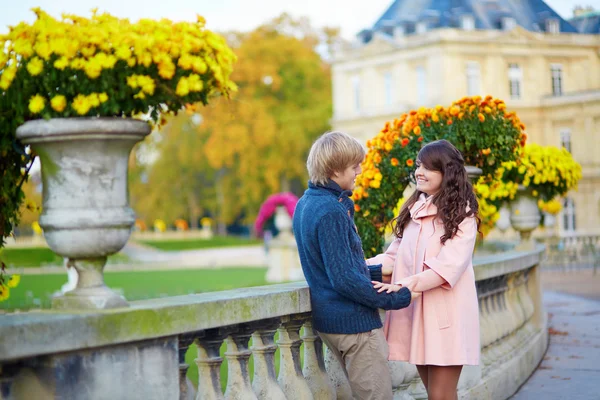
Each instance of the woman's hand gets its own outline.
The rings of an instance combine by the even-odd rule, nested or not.
[[[415,276],[409,276],[393,283],[402,287],[407,287],[412,292],[415,288],[417,284],[418,280],[413,277]]]

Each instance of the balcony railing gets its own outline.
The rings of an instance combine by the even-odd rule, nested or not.
[[[575,234],[558,237],[549,237],[537,239],[546,246],[546,252],[542,262],[543,269],[569,271],[569,270],[592,269],[595,276],[600,265],[600,235]]]
[[[129,308],[71,313],[52,311],[41,311],[3,315],[0,320],[0,399],[325,399],[348,398],[348,385],[333,357],[325,354],[323,344],[311,324],[309,291],[305,282],[132,302]],[[543,246],[532,251],[503,253],[475,259],[480,311],[482,357],[480,366],[465,368],[458,387],[462,398],[506,398],[513,394],[535,369],[547,346],[546,316],[542,308],[539,269]],[[424,398],[424,389],[413,366],[403,362],[390,362],[396,396],[403,398]],[[198,383],[188,382],[185,355],[191,345],[197,348]],[[226,346],[227,374],[226,388],[223,394],[220,370],[223,362],[219,351],[224,342]],[[279,373],[276,377],[275,354],[279,350]],[[249,372],[250,358],[254,364],[253,378]]]

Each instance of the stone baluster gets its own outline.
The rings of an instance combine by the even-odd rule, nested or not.
[[[218,329],[212,329],[202,332],[201,336],[195,339],[195,343],[198,349],[198,357],[195,361],[198,367],[199,380],[196,400],[220,400],[224,399],[221,387],[220,368],[223,360],[220,356],[220,348],[226,335]]]
[[[312,323],[309,318],[304,324],[304,334],[302,338],[304,342],[304,361],[303,374],[310,388],[315,400],[336,400],[336,391],[325,369],[323,346],[323,341],[313,329]]]
[[[396,361],[389,361],[388,364],[390,371],[392,381],[393,399],[412,400],[416,397],[410,395],[411,384],[415,378],[418,378],[418,374],[415,366],[406,362]]]
[[[484,305],[485,311],[488,317],[489,331],[488,345],[485,349],[487,365],[492,365],[498,361],[500,357],[499,351],[495,345],[500,336],[501,329],[499,325],[499,321],[497,319],[498,315],[495,304],[496,290],[496,280],[493,278],[487,282],[488,290],[484,299]]]
[[[519,317],[515,308],[514,273],[506,276],[506,290],[504,294],[504,301],[506,306],[508,318],[508,324],[510,328],[509,343],[513,350],[518,347],[520,342],[519,338],[518,329],[520,325]]]
[[[514,348],[509,338],[510,334],[514,331],[513,326],[513,319],[507,306],[506,297],[508,288],[507,285],[507,275],[499,276],[496,283],[497,287],[496,296],[496,302],[498,310],[498,314],[497,319],[500,323],[500,328],[501,328],[499,340],[499,349],[502,357],[508,356]]]
[[[187,372],[189,367],[185,360],[185,356],[188,350],[189,346],[193,344],[194,340],[194,335],[190,334],[183,334],[178,337],[179,366],[179,373],[180,393],[179,400],[191,400],[195,399],[195,388],[187,376]]]
[[[350,399],[353,397],[351,388],[343,368],[340,362],[329,348],[326,348],[325,353],[325,365],[327,373],[335,389],[336,393],[338,399]]]
[[[278,329],[279,335],[278,343],[280,351],[280,370],[278,380],[280,386],[288,399],[303,400],[312,400],[313,398],[311,390],[302,374],[300,359],[300,347],[302,343],[299,334],[303,321],[293,317],[287,316],[282,319],[282,326]]]
[[[252,329],[242,324],[229,334],[226,339],[227,349],[225,356],[227,360],[228,370],[228,376],[225,394],[225,398],[229,400],[257,400],[251,384],[248,367],[249,359],[252,354],[248,347],[249,340],[252,334]]]
[[[428,399],[427,391],[420,377],[417,372],[416,377],[411,381],[409,386],[410,396],[416,400],[424,400]],[[401,397],[402,400],[406,400],[404,399]],[[405,399],[408,400],[408,398]]]
[[[251,349],[253,353],[254,363],[254,377],[252,386],[256,395],[259,400],[285,400],[286,398],[277,381],[275,368],[274,357],[277,347],[274,342],[274,336],[280,323],[278,319],[267,321],[262,321],[259,326],[252,335],[253,345]]]
[[[529,291],[529,287],[528,283],[529,279],[529,271],[525,271],[523,274],[523,283],[521,286],[521,291],[523,295],[523,303],[527,320],[529,322],[535,313],[535,304],[533,304],[533,300]],[[528,323],[527,330],[531,333],[533,333],[535,327]]]
[[[506,298],[507,306],[510,312],[512,319],[512,330],[517,331],[522,324],[523,317],[522,314],[522,310],[518,304],[517,294],[516,289],[516,274],[510,274],[507,279],[507,285]]]

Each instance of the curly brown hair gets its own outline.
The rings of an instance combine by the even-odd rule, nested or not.
[[[478,231],[480,223],[478,202],[472,185],[467,176],[463,156],[457,148],[446,140],[439,140],[427,144],[418,153],[417,160],[425,169],[441,172],[443,177],[440,190],[434,196],[432,201],[438,210],[437,218],[441,217],[445,231],[441,238],[442,245],[458,232],[460,223],[466,218],[474,216],[477,221]],[[392,222],[393,231],[396,237],[401,238],[405,227],[411,219],[410,210],[423,192],[416,190],[403,205],[400,214]]]

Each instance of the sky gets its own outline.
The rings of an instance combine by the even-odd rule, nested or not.
[[[341,28],[342,36],[351,40],[360,30],[371,27],[394,0],[216,0],[60,0],[0,0],[0,33],[6,33],[9,25],[14,25],[21,21],[31,22],[36,18],[30,9],[38,6],[55,17],[59,17],[61,13],[66,12],[84,16],[90,14],[90,10],[97,7],[101,11],[105,11],[118,17],[134,20],[141,18],[151,18],[155,19],[166,18],[176,21],[196,21],[196,13],[204,16],[207,21],[207,28],[217,32],[231,30],[248,31],[286,11],[294,17],[307,16],[314,27],[328,26]],[[571,18],[573,9],[576,5],[591,6],[600,11],[600,0],[546,0],[547,4],[565,18]]]

